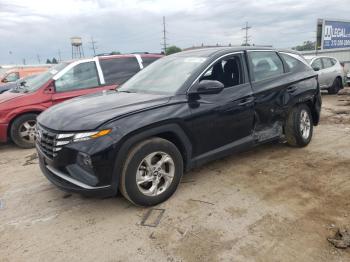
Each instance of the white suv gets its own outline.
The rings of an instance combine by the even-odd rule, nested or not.
[[[317,71],[319,80],[320,88],[328,90],[328,94],[338,94],[339,90],[343,88],[344,72],[343,68],[340,63],[337,59],[331,57],[321,56],[305,56],[305,58],[310,64],[315,71]]]

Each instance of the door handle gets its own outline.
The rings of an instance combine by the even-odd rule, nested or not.
[[[242,99],[239,103],[238,105],[241,106],[248,104],[254,101],[254,98],[245,98],[247,99]]]
[[[297,87],[295,86],[291,86],[287,88],[287,92],[292,93],[296,91],[297,89]]]

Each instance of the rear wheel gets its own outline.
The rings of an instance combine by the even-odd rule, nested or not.
[[[309,108],[306,104],[302,104],[294,107],[290,112],[288,116],[285,128],[285,134],[289,145],[297,147],[303,147],[309,144],[311,140],[313,133],[313,122],[311,113]]]
[[[26,114],[19,117],[15,119],[11,126],[10,133],[11,138],[14,143],[18,146],[22,148],[33,148],[35,145],[35,132],[36,120],[37,114],[31,114]]]
[[[183,173],[183,160],[181,154],[175,145],[165,139],[157,138],[153,138],[142,142],[133,147],[129,152],[125,162],[120,182],[120,190],[124,197],[136,205],[145,206],[151,206],[156,205],[166,200],[175,192]]]
[[[331,94],[337,94],[341,88],[341,84],[342,84],[340,79],[338,78],[336,78],[333,83],[333,85],[329,88],[328,89],[328,93]]]

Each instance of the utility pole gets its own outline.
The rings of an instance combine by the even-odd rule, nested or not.
[[[62,61],[61,56],[61,52],[59,48],[58,53],[58,57],[60,63]]]
[[[93,51],[95,57],[96,55],[96,50],[97,48],[96,43],[98,42],[94,41],[94,40],[92,36],[91,37],[91,41],[89,43],[91,44],[91,48]]]
[[[244,46],[248,46],[249,44],[249,40],[250,36],[248,34],[250,28],[251,30],[251,26],[248,25],[248,23],[247,21],[245,27],[244,27],[241,29],[246,31],[245,32],[244,41],[242,45]]]
[[[24,58],[22,59],[23,65],[26,65],[26,59]]]
[[[39,64],[41,64],[41,59],[39,54],[37,54],[37,59]]]
[[[167,40],[166,36],[167,30],[166,32],[166,27],[165,16],[163,16],[163,39],[162,37],[163,41],[163,50],[165,55],[166,53],[167,45],[166,40]]]

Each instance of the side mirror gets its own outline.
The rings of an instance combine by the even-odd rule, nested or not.
[[[195,86],[193,88],[190,92],[190,94],[217,94],[221,92],[224,88],[223,82],[222,84],[221,82],[214,80],[202,80]]]
[[[52,82],[44,89],[44,93],[47,94],[54,94],[55,92],[54,83]]]
[[[314,71],[319,71],[321,69],[318,67],[313,67]]]
[[[1,80],[1,82],[6,83],[8,83],[8,80],[5,78]]]

